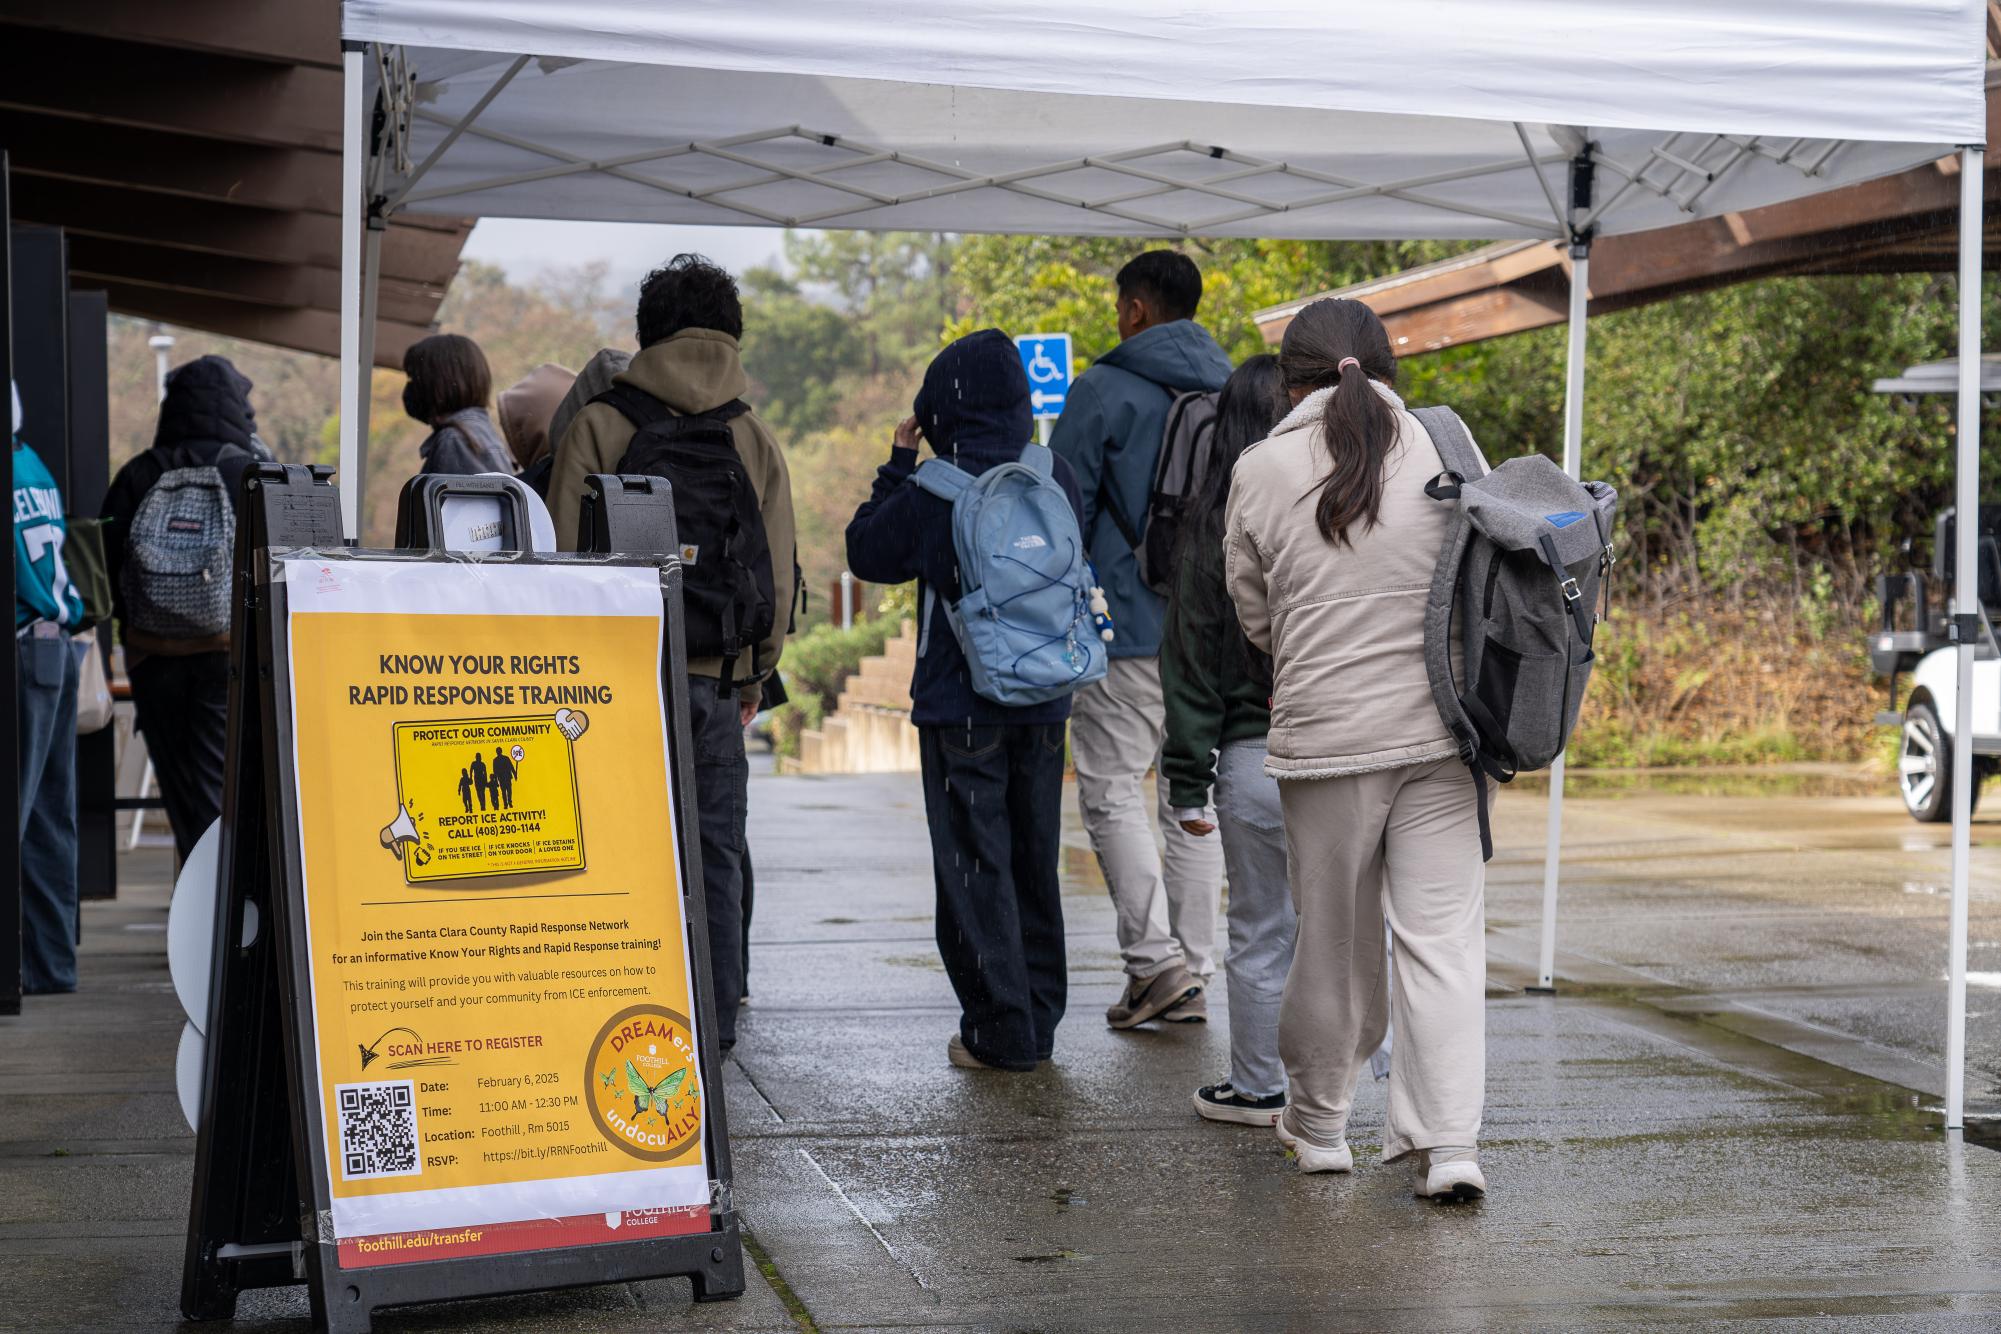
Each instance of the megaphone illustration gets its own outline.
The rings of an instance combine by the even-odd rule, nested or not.
[[[554,713],[554,722],[559,732],[567,739],[573,742],[587,730],[588,718],[582,711],[563,708]]]
[[[422,866],[429,862],[431,855],[423,846],[421,837],[407,808],[399,805],[396,817],[380,831],[381,845],[400,859],[406,847],[411,850],[410,855],[415,865]]]

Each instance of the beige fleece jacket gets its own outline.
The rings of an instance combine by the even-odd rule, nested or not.
[[[1370,382],[1395,408],[1399,433],[1384,466],[1384,496],[1378,523],[1366,531],[1350,530],[1351,546],[1330,545],[1316,525],[1317,485],[1330,468],[1321,423],[1328,389],[1307,396],[1266,440],[1245,451],[1235,467],[1226,521],[1225,578],[1246,635],[1274,658],[1275,681],[1267,769],[1277,779],[1324,778],[1431,762],[1457,753],[1431,695],[1424,660],[1424,610],[1452,508],[1425,495],[1423,487],[1443,469],[1430,437],[1389,388]]]
[[[732,420],[733,438],[757,494],[771,550],[776,617],[772,635],[740,659],[734,675],[748,683],[739,694],[747,700],[760,694],[760,683],[779,663],[796,588],[794,574],[796,530],[788,469],[778,442],[753,409]],[[653,395],[679,414],[709,411],[744,396],[750,389],[735,339],[719,331],[690,328],[640,351],[614,380]],[[579,412],[556,447],[548,499],[559,542],[567,550],[575,550],[586,475],[616,472],[635,431],[631,423],[610,404],[590,404]],[[722,676],[721,658],[689,661],[690,675],[714,678]]]

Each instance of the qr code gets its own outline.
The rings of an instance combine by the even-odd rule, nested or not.
[[[342,1176],[348,1180],[420,1174],[422,1169],[412,1080],[336,1085]]]

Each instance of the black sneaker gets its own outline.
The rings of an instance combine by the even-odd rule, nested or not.
[[[1226,1081],[1199,1088],[1193,1096],[1194,1107],[1199,1116],[1207,1120],[1259,1127],[1275,1126],[1287,1105],[1286,1094],[1278,1093],[1260,1098],[1252,1098],[1238,1092]]]

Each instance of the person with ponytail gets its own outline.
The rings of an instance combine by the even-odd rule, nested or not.
[[[1197,1089],[1192,1099],[1197,1114],[1211,1121],[1270,1127],[1286,1106],[1286,1080],[1278,1049],[1278,1011],[1292,957],[1296,918],[1290,899],[1278,785],[1264,772],[1272,677],[1270,658],[1246,641],[1224,585],[1223,528],[1233,470],[1244,449],[1267,436],[1288,407],[1277,358],[1266,353],[1249,359],[1233,373],[1220,392],[1207,465],[1185,515],[1174,555],[1177,580],[1171,592],[1160,660],[1166,727],[1161,763],[1175,820],[1187,834],[1205,838],[1219,833],[1228,881],[1226,977],[1230,1034],[1229,1078]],[[1214,789],[1214,819],[1207,815]]]
[[[1279,782],[1297,927],[1294,959],[1281,1006],[1278,1038],[1291,1098],[1276,1131],[1305,1172],[1351,1171],[1348,1121],[1358,1075],[1393,1020],[1397,1037],[1382,1144],[1384,1162],[1417,1155],[1419,1195],[1441,1200],[1476,1198],[1487,1189],[1476,1153],[1484,1095],[1484,872],[1473,784],[1433,701],[1424,662],[1424,614],[1450,511],[1423,490],[1443,469],[1436,448],[1394,391],[1398,365],[1380,319],[1359,301],[1324,299],[1300,310],[1284,334],[1279,365],[1293,410],[1238,462],[1228,502],[1224,556],[1227,585],[1247,638],[1275,659],[1267,769]],[[1382,946],[1387,922],[1393,969]]]

